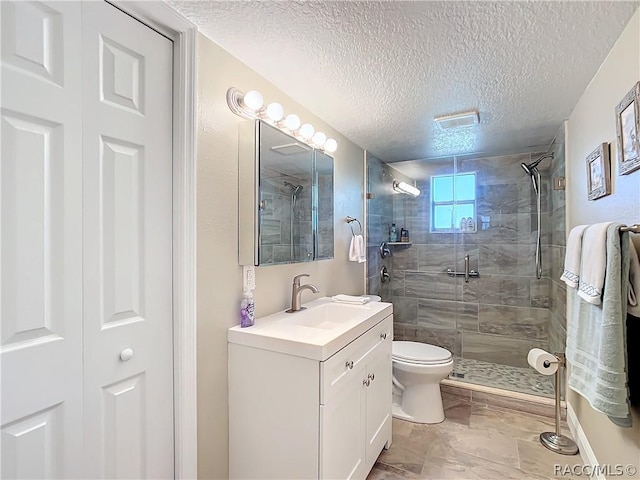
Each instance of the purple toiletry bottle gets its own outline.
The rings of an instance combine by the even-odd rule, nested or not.
[[[241,328],[249,327],[254,325],[254,311],[255,307],[252,293],[251,289],[243,292],[243,298],[241,302],[240,308],[241,320]]]

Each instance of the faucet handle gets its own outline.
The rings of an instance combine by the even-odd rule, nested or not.
[[[301,285],[300,284],[300,279],[303,277],[308,277],[311,275],[309,274],[304,273],[302,274],[296,275],[293,280],[293,284],[297,286]]]

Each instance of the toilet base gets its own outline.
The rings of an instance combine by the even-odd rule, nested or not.
[[[435,424],[443,422],[445,418],[439,383],[435,384],[423,385],[415,385],[407,387],[400,398],[394,395],[394,401],[392,407],[392,413],[393,417],[415,423],[424,424]],[[401,400],[400,404],[397,400]]]

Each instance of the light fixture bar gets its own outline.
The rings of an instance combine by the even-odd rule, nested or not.
[[[230,87],[227,92],[227,104],[233,113],[245,119],[262,119],[284,132],[291,135],[313,147],[331,154],[337,150],[337,143],[335,139],[328,138],[323,132],[316,132],[311,124],[301,124],[300,118],[294,114],[285,115],[282,105],[275,102],[269,103],[264,107],[263,97],[258,91],[251,90],[245,94],[235,87]]]
[[[403,193],[415,197],[419,196],[421,192],[418,188],[411,185],[405,182],[399,181],[393,180],[393,189],[398,192]]]

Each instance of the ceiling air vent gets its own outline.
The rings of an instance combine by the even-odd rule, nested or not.
[[[479,124],[479,112],[474,110],[461,113],[435,117],[434,120],[441,130],[446,130],[454,128],[469,126]]]

